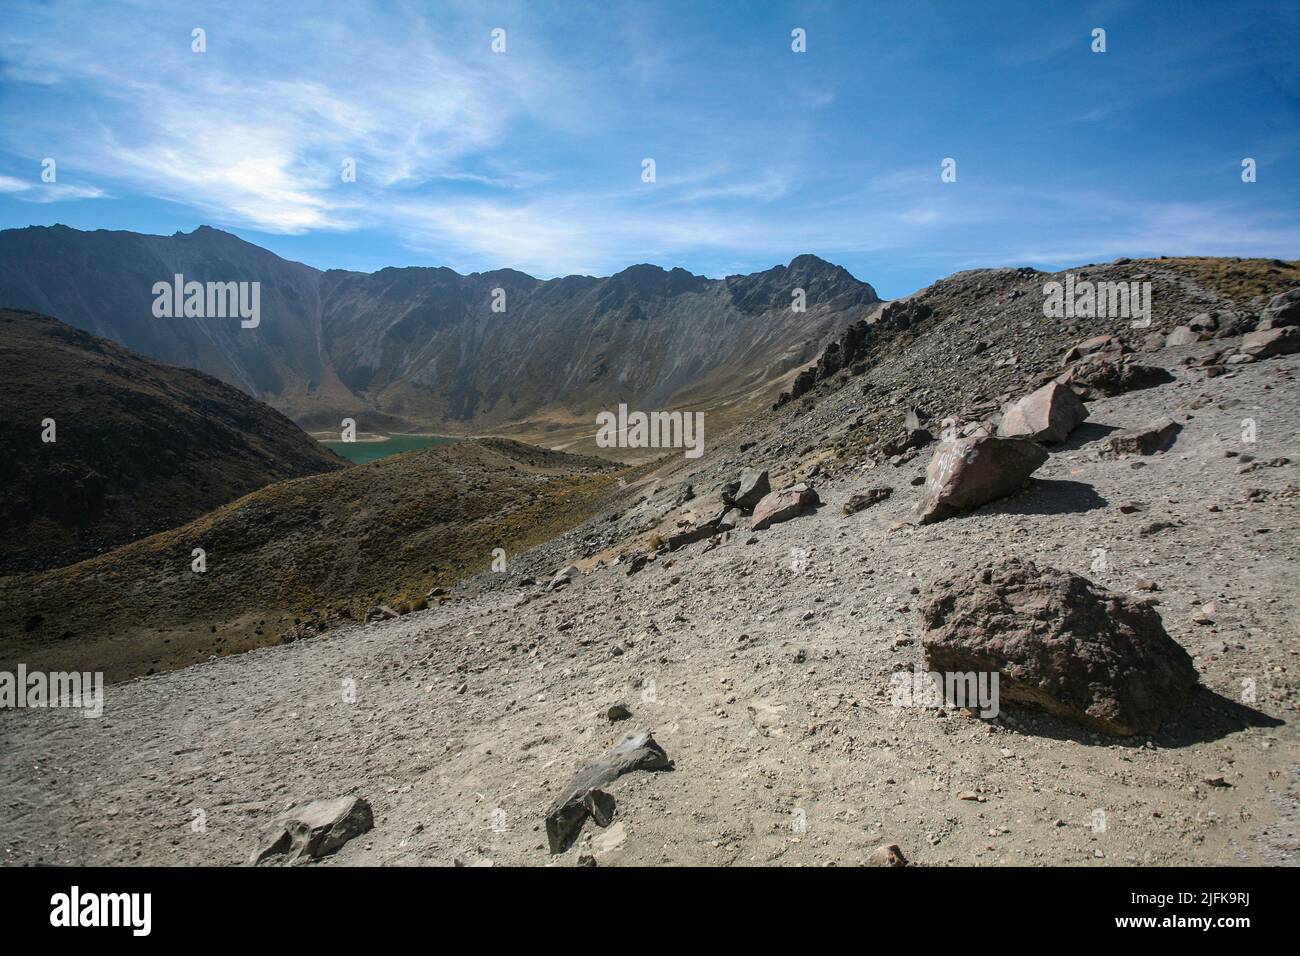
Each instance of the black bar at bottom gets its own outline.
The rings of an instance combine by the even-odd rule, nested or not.
[[[900,929],[947,931],[964,926],[970,942],[987,933],[986,942],[1041,930],[1052,938],[1084,941],[1099,937],[1186,939],[1194,933],[1227,944],[1256,929],[1289,927],[1282,881],[1292,875],[1279,869],[969,869],[912,867],[888,870],[809,869],[478,869],[350,868],[325,866],[288,868],[130,869],[0,868],[0,906],[9,943],[33,936],[77,934],[80,939],[220,941],[376,942],[376,931],[404,930],[435,945],[463,932],[485,941],[516,934],[534,944],[605,925],[611,936],[675,934],[690,924],[734,943],[736,936],[813,922],[817,930],[850,929],[857,933],[878,919]],[[85,926],[86,922],[117,922],[111,926]]]

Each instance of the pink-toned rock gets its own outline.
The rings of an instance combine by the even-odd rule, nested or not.
[[[1048,459],[1048,453],[1035,443],[1021,438],[1002,438],[986,435],[941,442],[929,464],[923,498],[916,508],[922,525],[935,522],[1010,494],[1022,487],[1030,475]]]
[[[1261,359],[1294,353],[1300,350],[1300,327],[1286,326],[1251,332],[1242,337],[1240,352],[1256,359]]]
[[[1071,431],[1086,419],[1089,413],[1086,407],[1068,386],[1056,381],[1052,381],[1021,399],[1007,411],[997,432],[1004,437],[1021,437],[1034,441],[1063,442]]]
[[[815,490],[805,483],[800,483],[793,486],[770,493],[763,497],[754,508],[751,525],[751,530],[763,530],[773,524],[789,520],[800,515],[805,508],[814,507],[819,504],[820,500]]]
[[[1102,353],[1109,354],[1117,357],[1127,351],[1127,348],[1120,339],[1112,335],[1101,335],[1087,339],[1070,348],[1065,354],[1062,364],[1068,364],[1082,357]]]

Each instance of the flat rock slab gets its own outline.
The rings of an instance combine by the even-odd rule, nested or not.
[[[764,530],[772,524],[786,521],[799,516],[807,509],[816,507],[820,502],[817,492],[807,484],[802,483],[768,494],[754,508],[751,523],[751,530]]]
[[[584,767],[576,773],[547,811],[546,830],[551,854],[563,852],[588,815],[592,815],[600,826],[607,826],[614,813],[614,799],[600,788],[628,772],[671,768],[672,764],[663,748],[655,741],[650,729],[626,735],[600,759]]]
[[[863,492],[852,494],[842,507],[842,512],[846,517],[887,499],[892,493],[892,487],[876,487]]]
[[[881,444],[880,449],[881,453],[887,457],[892,457],[914,448],[921,448],[933,441],[933,437],[927,429],[918,426],[917,428],[906,428],[891,439]]]
[[[665,545],[669,551],[675,551],[687,545],[713,536],[723,529],[718,526],[723,516],[719,515],[715,521],[672,534],[667,538]]]
[[[1063,364],[1068,364],[1086,356],[1102,353],[1112,354],[1118,356],[1128,350],[1122,341],[1114,335],[1100,335],[1085,340],[1070,348],[1066,353],[1063,359]]]
[[[1190,655],[1166,633],[1159,616],[1149,603],[1102,589],[1083,577],[1014,557],[936,582],[931,600],[920,611],[925,630],[922,641],[926,670],[947,674],[998,674],[998,702],[1025,703],[1108,734],[1123,736],[1152,733],[1186,706],[1199,679]]]
[[[284,855],[289,864],[317,859],[332,854],[353,838],[372,829],[374,824],[371,806],[362,797],[345,797],[319,800],[296,806],[277,821],[277,827],[260,850],[251,855],[250,862],[257,865],[273,857]]]
[[[546,591],[554,591],[564,587],[571,583],[580,573],[577,567],[573,565],[570,565],[557,571],[546,587]]]
[[[1105,449],[1109,455],[1151,455],[1166,449],[1171,445],[1182,426],[1171,419],[1161,419],[1142,427],[1124,430],[1107,438]]]
[[[941,442],[929,463],[923,497],[917,508],[921,525],[938,521],[1010,494],[1022,487],[1032,473],[1049,459],[1047,452],[1033,442],[1019,438],[1001,438],[988,435],[976,436]]]

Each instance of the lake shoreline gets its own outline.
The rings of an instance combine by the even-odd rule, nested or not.
[[[334,433],[313,433],[312,437],[320,444],[355,464],[363,464],[405,452],[454,443],[464,440],[460,437],[423,433],[394,433],[390,434],[362,433],[350,442],[333,437]],[[329,438],[321,438],[321,434],[330,434]]]

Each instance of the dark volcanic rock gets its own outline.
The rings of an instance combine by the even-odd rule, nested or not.
[[[853,494],[842,507],[844,516],[849,516],[888,498],[892,493],[892,487],[879,487],[869,489],[865,492]]]
[[[1288,326],[1295,326],[1300,325],[1300,286],[1273,297],[1261,314],[1257,330],[1265,330]]]
[[[933,441],[933,437],[927,429],[918,427],[914,429],[905,429],[893,438],[883,443],[880,448],[882,454],[888,457],[901,454],[910,449],[923,447]]]
[[[877,324],[898,330],[905,330],[928,318],[933,314],[930,306],[919,299],[913,299],[894,301],[884,305]]]
[[[723,515],[719,515],[715,522],[702,525],[672,534],[665,540],[668,551],[675,551],[685,546],[710,537],[722,530],[716,522],[721,520]]]
[[[771,490],[768,473],[766,469],[745,468],[738,481],[728,483],[723,489],[722,496],[724,504],[750,512]]]
[[[839,340],[828,345],[815,365],[803,369],[796,377],[789,392],[783,392],[773,407],[778,408],[793,399],[798,398],[810,391],[818,382],[827,380],[842,370],[847,369],[856,373],[859,369],[854,365],[864,354],[872,338],[872,328],[867,322],[860,320],[850,324],[841,335]]]
[[[1025,703],[1113,735],[1151,734],[1186,705],[1199,678],[1189,654],[1166,633],[1157,613],[1146,603],[1102,589],[1080,576],[1013,558],[935,583],[932,600],[922,609],[924,658],[927,669],[941,673],[998,672],[1000,703]]]
[[[252,855],[250,863],[259,864],[274,856],[286,855],[289,863],[317,859],[335,852],[351,839],[373,828],[373,816],[369,803],[360,797],[342,797],[315,801],[295,807],[278,821],[278,828],[259,851]]]
[[[1117,357],[1128,351],[1127,347],[1118,337],[1111,335],[1100,335],[1083,341],[1072,347],[1066,352],[1062,364],[1069,364],[1083,357],[1100,353],[1112,357]]]
[[[1150,455],[1167,448],[1173,441],[1182,426],[1170,419],[1163,419],[1139,428],[1127,429],[1109,437],[1106,448],[1108,453],[1114,455],[1134,454],[1143,455]]]
[[[1049,459],[1047,452],[1033,442],[1018,438],[999,438],[987,434],[941,442],[929,463],[923,498],[917,507],[921,524],[932,523],[1008,495],[1022,487],[1032,473]]]
[[[1101,397],[1110,397],[1131,391],[1153,387],[1173,381],[1173,376],[1165,369],[1158,366],[1146,366],[1134,364],[1128,357],[1118,360],[1111,360],[1103,357],[1104,353],[1084,359],[1057,377],[1057,381],[1070,386],[1080,398],[1086,401]]]
[[[589,813],[596,815],[601,826],[602,815],[613,816],[613,800],[599,788],[626,773],[642,769],[664,769],[672,767],[664,749],[654,740],[651,730],[626,735],[600,759],[582,768],[570,781],[548,810],[546,818],[546,830],[551,853],[563,852]]]

